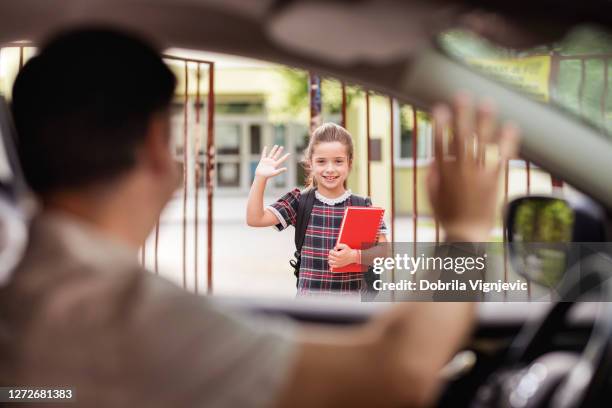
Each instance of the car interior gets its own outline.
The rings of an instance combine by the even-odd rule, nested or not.
[[[508,246],[510,263],[517,273],[559,293],[558,301],[508,302],[485,302],[478,304],[477,323],[470,342],[441,375],[448,381],[437,407],[561,407],[604,406],[612,388],[612,283],[612,249],[607,244],[611,231],[612,188],[608,178],[612,171],[612,142],[604,114],[604,125],[562,105],[563,95],[552,96],[552,103],[543,103],[471,65],[469,57],[444,40],[443,33],[456,29],[468,31],[500,50],[525,50],[559,41],[584,23],[606,34],[612,29],[612,4],[604,1],[561,2],[443,1],[318,1],[296,0],[231,1],[205,0],[44,1],[26,0],[0,5],[0,43],[37,42],[59,28],[89,24],[111,24],[135,30],[168,46],[219,52],[261,59],[314,71],[360,85],[428,110],[436,101],[448,101],[461,89],[496,101],[502,119],[515,121],[523,132],[520,155],[581,192],[575,197],[539,194],[517,198],[507,203],[504,234]],[[0,100],[0,283],[7,278],[21,258],[27,239],[27,219],[33,210],[15,153],[15,135],[6,100]],[[343,304],[321,300],[304,302],[254,298],[214,297],[218,304],[256,314],[287,316],[299,321],[333,325],[360,324],[390,306],[382,302]],[[543,236],[546,223],[555,225],[560,232],[552,238]],[[546,242],[542,247],[523,245],[534,242]],[[563,259],[549,268],[549,259]]]

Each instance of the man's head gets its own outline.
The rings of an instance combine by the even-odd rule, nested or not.
[[[170,139],[169,107],[177,81],[154,48],[136,37],[104,29],[81,29],[59,35],[40,48],[40,53],[23,67],[14,84],[12,106],[18,137],[17,146],[25,177],[34,192],[39,194],[47,208],[68,212],[92,223],[136,247],[142,243],[157,220],[161,211],[177,186],[178,172],[169,147]]]
[[[156,129],[160,134],[161,123],[168,120],[168,108],[174,92],[176,80],[155,49],[136,37],[104,29],[84,29],[60,34],[40,48],[40,53],[25,64],[14,84],[12,105],[18,136],[18,151],[26,178],[32,189],[43,196],[62,191],[76,191],[114,182],[132,171],[148,159],[142,153]],[[165,133],[169,132],[169,126],[165,126]],[[166,134],[166,147],[169,141]]]

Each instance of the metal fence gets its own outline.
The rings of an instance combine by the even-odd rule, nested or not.
[[[206,209],[206,290],[209,294],[213,293],[214,218],[213,199],[215,190],[213,177],[215,166],[215,62],[169,55],[163,55],[164,59],[170,64],[181,67],[179,81],[183,86],[181,91],[183,108],[182,157],[183,182],[182,191],[182,286],[188,288],[188,270],[193,269],[193,280],[192,285],[194,292],[199,293],[202,285],[198,280],[198,265],[200,253],[199,208],[201,179],[205,178]],[[608,83],[607,79],[609,55],[588,55],[577,57],[571,57],[552,55],[552,66],[550,80],[550,89],[554,91],[557,86],[560,61],[574,59],[580,61],[582,72],[578,98],[581,102],[584,98],[587,60],[602,59],[604,66],[604,88],[601,98],[601,113],[605,120],[608,91]],[[398,101],[388,97],[390,117],[389,137],[390,157],[388,172],[390,179],[390,204],[391,242],[395,241],[396,223],[396,175],[397,169],[395,161],[396,151],[394,134],[398,131],[395,124]],[[413,107],[412,162],[412,188],[410,192],[413,210],[411,214],[414,242],[419,241],[418,172],[419,110]],[[155,236],[153,248],[142,247],[140,253],[141,263],[159,274],[158,255],[163,248],[159,248],[160,226],[159,219],[155,229]],[[195,203],[193,217],[195,223],[194,234],[194,263],[190,269],[187,259],[188,208],[187,204],[190,185],[193,189]],[[371,176],[370,91],[365,90],[365,121],[367,158],[367,194],[371,195]],[[342,93],[341,124],[346,127],[347,119],[347,85],[342,82],[341,89]],[[26,51],[31,45],[18,44],[7,47],[19,49],[18,67],[23,67]],[[525,161],[525,194],[531,193],[531,164]],[[503,203],[508,202],[509,171],[509,164],[505,162]],[[153,268],[145,262],[147,252],[153,250]],[[438,222],[434,219],[436,243],[440,240],[440,230]],[[195,84],[189,84],[190,72],[195,69]],[[553,187],[563,186],[561,181],[551,177]],[[507,258],[504,263],[504,280],[508,281]],[[202,92],[200,86],[207,83],[207,93]],[[196,107],[192,118],[189,113],[191,105]],[[195,134],[190,133],[191,123],[195,123]],[[316,110],[311,105],[311,114],[316,114]],[[203,158],[200,156],[205,145]],[[189,182],[190,174],[194,178]],[[190,152],[189,146],[193,146]]]

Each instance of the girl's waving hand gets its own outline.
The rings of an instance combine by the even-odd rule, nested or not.
[[[279,223],[276,215],[269,211],[264,211],[263,200],[264,192],[267,179],[287,171],[287,167],[278,167],[289,157],[289,153],[282,155],[283,150],[283,146],[274,145],[268,154],[267,145],[263,149],[260,161],[255,171],[255,175],[247,203],[246,221],[248,226],[261,227],[272,226]]]
[[[280,165],[289,157],[290,153],[287,153],[281,157],[283,150],[283,146],[274,145],[268,154],[267,150],[267,146],[264,146],[260,161],[255,171],[255,175],[267,178],[274,177],[288,170],[286,167],[279,168]]]

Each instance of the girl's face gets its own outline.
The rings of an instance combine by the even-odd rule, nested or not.
[[[317,188],[323,192],[340,193],[344,192],[344,183],[349,174],[351,167],[348,157],[347,147],[340,142],[335,141],[333,142],[324,142],[316,145],[313,150],[311,162],[312,175],[316,182]]]

